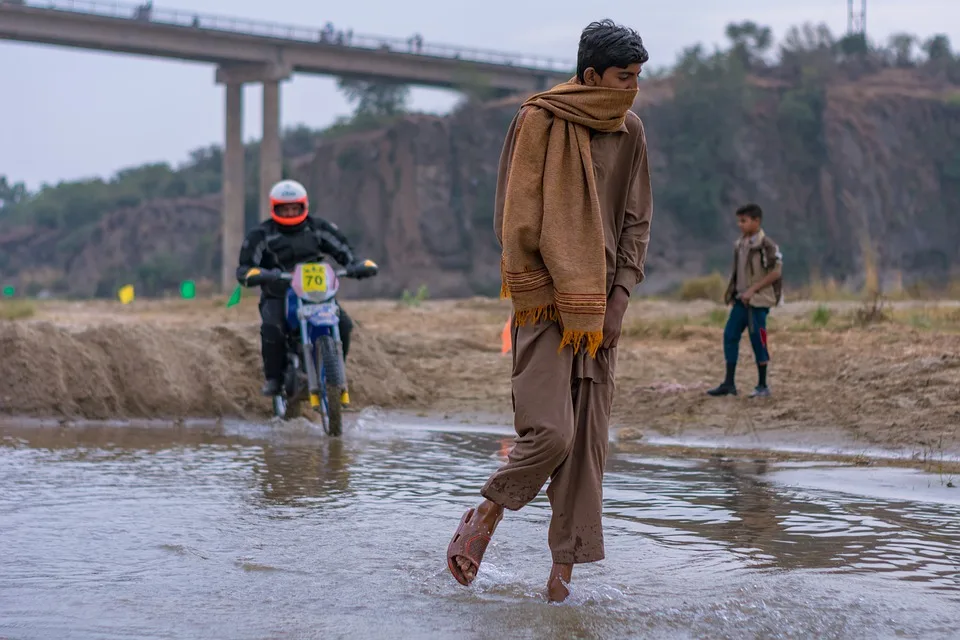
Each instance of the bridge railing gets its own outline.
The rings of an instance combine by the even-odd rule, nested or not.
[[[396,52],[416,55],[460,59],[467,61],[562,73],[575,69],[574,63],[545,57],[424,42],[413,38],[408,39],[355,34],[351,32],[326,28],[296,26],[239,18],[219,16],[184,10],[164,9],[126,3],[101,0],[0,0],[0,4],[21,4],[28,7],[142,21],[175,26],[218,31],[312,43]]]

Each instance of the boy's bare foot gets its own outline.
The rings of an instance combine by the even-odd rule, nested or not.
[[[572,575],[573,564],[562,564],[554,563],[547,584],[547,594],[549,602],[562,602],[568,597],[570,592],[567,586],[571,581]]]
[[[486,499],[477,509],[471,509],[465,514],[457,531],[448,547],[448,567],[456,579],[463,585],[469,585],[475,579],[486,548],[503,514],[503,507]]]

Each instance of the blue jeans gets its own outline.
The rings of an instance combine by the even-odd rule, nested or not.
[[[767,348],[767,340],[766,321],[769,308],[749,307],[739,300],[736,300],[731,309],[724,331],[724,353],[726,362],[732,364],[738,362],[740,340],[744,330],[748,331],[755,356],[757,364],[766,364],[769,360],[769,354]]]

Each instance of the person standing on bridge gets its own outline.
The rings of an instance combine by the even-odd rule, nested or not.
[[[633,30],[606,20],[587,25],[580,38],[576,78],[527,99],[510,125],[500,160],[493,225],[502,248],[502,296],[512,298],[513,400],[517,436],[507,462],[490,477],[480,492],[485,501],[464,514],[447,551],[448,568],[461,585],[474,581],[488,543],[506,509],[518,510],[530,502],[550,478],[547,494],[553,510],[548,539],[554,563],[546,585],[550,601],[565,600],[574,564],[598,561],[605,556],[601,524],[602,485],[621,325],[631,292],[642,281],[652,216],[652,199],[644,129],[638,116],[630,110],[638,91],[638,76],[649,57],[640,36]]]

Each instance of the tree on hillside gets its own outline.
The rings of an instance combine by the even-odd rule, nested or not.
[[[343,77],[338,80],[338,88],[343,91],[348,101],[355,106],[355,118],[379,118],[396,116],[406,113],[410,90],[408,85],[385,82],[375,82]]]
[[[301,124],[285,130],[282,140],[282,150],[284,158],[294,158],[303,156],[313,152],[320,137],[320,132]]]
[[[913,51],[914,46],[917,42],[917,37],[907,33],[897,33],[890,36],[888,43],[889,51],[893,58],[893,64],[898,67],[909,67],[914,66]]]
[[[952,61],[954,57],[952,51],[949,37],[943,34],[937,34],[924,42],[922,48],[931,62],[947,62]]]
[[[791,27],[780,46],[780,70],[795,81],[808,76],[828,77],[836,67],[836,42],[828,27],[824,24],[815,25],[807,23],[800,27]]]
[[[841,38],[836,45],[838,52],[842,58],[849,60],[861,58],[869,53],[869,44],[863,34],[859,33],[849,33]]]
[[[773,43],[772,30],[768,27],[760,26],[750,20],[745,22],[728,24],[726,28],[726,35],[732,44],[731,54],[740,59],[741,63],[748,68],[762,64],[764,56],[770,49]]]
[[[0,175],[0,211],[16,205],[25,200],[28,194],[25,184],[21,182],[10,184],[5,175]]]

